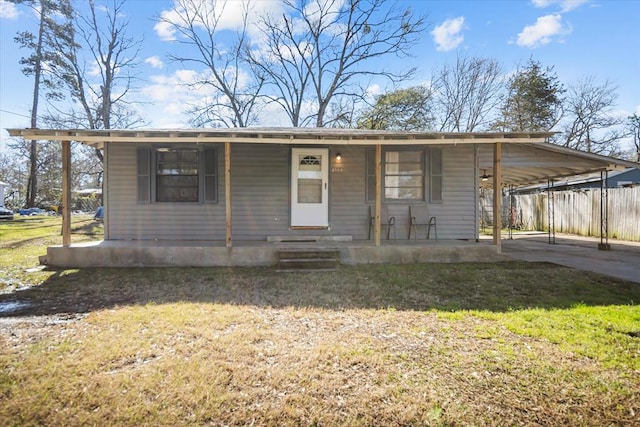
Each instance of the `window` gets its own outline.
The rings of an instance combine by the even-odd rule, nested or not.
[[[385,200],[424,200],[424,151],[387,151],[384,155],[384,196]]]
[[[161,148],[139,147],[137,154],[137,164],[138,202],[143,203],[168,202],[175,203],[192,202],[217,202],[217,161],[216,150],[211,148]]]
[[[440,148],[431,148],[427,150],[418,150],[414,149],[400,150],[384,150],[382,157],[382,167],[383,201],[424,201],[426,185],[425,178],[425,165],[429,164],[429,201],[442,201],[442,153]],[[375,199],[375,149],[367,149],[366,193],[367,201],[372,203]],[[424,160],[428,156],[428,163]]]
[[[198,174],[199,164],[199,151],[194,149],[158,149],[156,152],[156,202],[199,202],[199,178]]]

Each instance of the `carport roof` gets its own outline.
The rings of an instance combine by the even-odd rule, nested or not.
[[[332,145],[442,145],[479,144],[479,169],[489,174],[493,174],[493,143],[502,142],[502,184],[518,187],[560,178],[607,170],[620,170],[626,168],[640,168],[640,163],[627,161],[566,148],[548,143],[554,132],[478,132],[468,133],[414,132],[324,128],[227,128],[223,129],[154,129],[100,130],[72,129],[8,129],[10,135],[32,140],[69,140],[100,148],[106,143],[243,143],[301,145],[327,144]]]
[[[622,170],[629,168],[640,168],[640,163],[638,163],[568,148],[549,143],[525,143],[516,145],[503,144],[501,166],[503,184],[518,187],[535,184],[545,183],[549,180],[553,180],[603,171]],[[481,145],[479,149],[479,167],[481,174],[493,175],[493,145]],[[487,187],[491,187],[492,179],[484,183]]]

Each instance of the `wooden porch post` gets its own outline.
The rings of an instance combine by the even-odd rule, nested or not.
[[[225,204],[226,212],[225,210],[226,224],[226,247],[232,247],[232,208],[231,185],[231,166],[230,162],[231,158],[231,142],[225,142]]]
[[[382,178],[381,174],[382,158],[382,149],[380,144],[377,144],[376,147],[375,168],[376,174],[375,179],[376,183],[375,212],[375,224],[374,228],[375,240],[375,246],[379,247],[381,243],[381,221],[380,223],[381,210],[382,194],[381,196],[382,188]]]
[[[71,142],[64,140],[62,142],[62,242],[65,247],[71,245],[71,166],[71,149],[70,151]]]
[[[497,246],[497,252],[501,254],[501,228],[502,218],[501,214],[502,200],[501,201],[502,194],[501,189],[502,185],[501,172],[501,142],[496,142],[494,146],[493,171],[493,229],[493,244]]]

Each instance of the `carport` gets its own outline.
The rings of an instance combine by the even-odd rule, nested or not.
[[[549,222],[548,243],[555,244],[555,217],[552,186],[555,181],[563,178],[596,173],[601,174],[600,223],[600,232],[598,248],[604,250],[610,249],[608,227],[608,215],[609,211],[607,178],[609,171],[622,170],[629,168],[640,168],[640,163],[633,162],[567,148],[549,143],[504,144],[499,153],[494,153],[494,147],[480,144],[478,148],[478,166],[481,188],[493,190],[495,188],[505,189],[510,193],[516,189],[536,184],[547,184],[547,192],[549,196],[548,211]],[[494,200],[494,223],[501,223],[500,204],[501,197],[499,197],[497,206]],[[509,232],[511,237],[511,223],[509,223]]]

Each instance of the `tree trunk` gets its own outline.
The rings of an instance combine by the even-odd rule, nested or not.
[[[42,48],[44,32],[44,17],[47,13],[44,9],[45,5],[41,4],[40,18],[38,38],[36,49],[36,60],[34,66],[34,83],[33,100],[31,114],[31,129],[37,128],[37,120],[40,82],[42,69],[41,63],[42,61]],[[37,150],[37,140],[32,140],[30,144],[30,149],[29,160],[30,164],[26,200],[27,207],[35,207],[38,187],[37,182],[37,174],[38,170],[37,165],[38,161]]]

